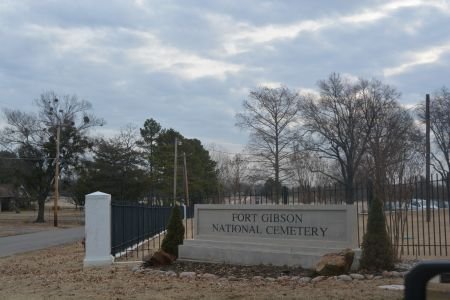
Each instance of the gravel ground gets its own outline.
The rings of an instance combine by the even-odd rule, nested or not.
[[[311,271],[299,268],[295,268],[272,266],[259,265],[255,266],[239,266],[223,264],[200,263],[196,262],[176,261],[171,265],[159,268],[164,271],[173,271],[178,273],[185,272],[195,272],[201,274],[207,273],[216,275],[220,277],[234,276],[238,278],[243,278],[250,279],[257,276],[277,278],[281,276],[311,276],[313,275]]]
[[[277,280],[281,277],[301,277],[311,275],[307,270],[279,267],[258,266],[250,267],[239,267],[235,266],[179,262],[161,269],[167,272],[156,270],[137,272],[137,264],[116,263],[112,267],[100,269],[96,268],[83,269],[84,249],[80,243],[76,243],[9,257],[0,258],[0,299],[169,299],[365,299],[402,299],[404,292],[379,289],[380,285],[403,284],[403,278],[387,278],[368,280],[354,280],[349,282],[337,280],[331,277],[316,283],[300,283],[296,280]],[[28,229],[29,222],[19,221],[16,216],[1,216],[0,221],[0,234],[3,225],[12,225],[18,235],[18,229]],[[449,299],[449,286],[431,284],[430,288],[437,291],[428,299]],[[196,272],[194,277],[180,277],[181,272]],[[406,267],[416,263],[416,261],[407,262]],[[202,276],[207,273],[218,276]],[[255,277],[261,277],[255,281]]]
[[[0,259],[0,299],[156,299],[402,299],[402,291],[390,291],[379,289],[378,285],[395,284],[402,284],[402,279],[388,279],[342,282],[330,279],[314,284],[302,284],[292,281],[281,282],[275,281],[257,281],[240,278],[236,280],[220,279],[171,277],[158,274],[152,274],[133,272],[131,264],[116,264],[109,268],[99,269],[93,268],[83,270],[82,265],[84,251],[80,243],[77,243]]]

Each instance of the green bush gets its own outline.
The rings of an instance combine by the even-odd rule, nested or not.
[[[394,268],[394,259],[391,241],[386,229],[385,217],[383,212],[382,203],[375,197],[371,202],[368,219],[367,230],[363,238],[362,249],[362,253],[360,261],[360,268],[371,271],[390,270]]]
[[[181,215],[179,206],[174,206],[170,216],[166,234],[161,245],[161,249],[168,253],[178,257],[178,245],[181,245],[183,243],[184,235],[184,228]]]

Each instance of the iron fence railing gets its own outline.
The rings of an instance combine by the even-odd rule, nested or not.
[[[172,208],[168,206],[150,206],[133,202],[117,202],[112,202],[111,233],[111,254],[115,256],[120,256],[121,254],[128,255],[129,251],[135,251],[139,252],[139,244],[150,238],[159,234],[165,230],[170,214]]]
[[[391,239],[395,252],[399,257],[404,255],[420,257],[429,256],[448,256],[450,249],[450,213],[449,206],[450,193],[449,178],[444,178],[432,175],[428,185],[424,178],[415,178],[407,181],[386,183],[379,188],[377,193],[377,199],[382,201],[386,220],[386,227]],[[313,205],[346,204],[348,197],[348,190],[336,184],[327,186],[309,187],[280,188],[278,194],[273,188],[249,187],[242,191],[224,192],[213,195],[201,195],[192,201],[196,203],[239,204],[262,204],[297,205],[308,204]],[[358,183],[353,188],[353,203],[357,208],[357,233],[359,246],[361,245],[363,237],[366,231],[370,204],[374,196],[374,189],[371,183]]]
[[[423,179],[415,179],[404,182],[395,182],[383,185],[377,193],[378,198],[383,204],[386,221],[386,227],[391,238],[395,253],[399,256],[405,255],[418,257],[431,256],[448,256],[450,249],[450,213],[449,208],[450,190],[448,179],[433,177],[428,186]],[[291,205],[301,205],[306,204],[313,205],[346,204],[349,191],[337,185],[319,187],[289,188],[279,188],[278,198],[274,190],[261,187],[249,187],[243,191],[223,192],[212,194],[194,194],[189,201],[191,205],[186,208],[187,219],[185,217],[186,238],[193,238],[193,223],[194,211],[194,204],[250,204],[263,205],[268,204]],[[113,202],[112,230],[113,234],[112,255],[116,254],[132,248],[142,242],[159,234],[165,230],[170,212],[171,207],[163,204],[173,203],[165,198],[155,198],[147,204],[142,204],[126,202]],[[357,232],[359,245],[366,231],[370,204],[374,197],[372,184],[358,184],[353,187],[353,204],[357,209]],[[426,201],[428,192],[430,201]]]

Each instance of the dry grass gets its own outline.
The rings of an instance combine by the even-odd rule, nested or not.
[[[167,277],[156,275],[132,273],[130,264],[116,264],[110,268],[100,269],[82,269],[83,249],[80,243],[57,247],[0,259],[0,299],[402,299],[402,292],[380,290],[377,286],[387,284],[400,284],[402,279],[388,279],[367,281],[339,282],[332,279],[312,285],[303,286],[293,282],[279,283],[275,282],[229,281],[224,281],[201,279],[186,279]]]
[[[37,211],[21,211],[20,213],[10,212],[0,212],[0,237],[36,232],[53,228],[53,211],[46,208],[45,215],[45,223],[34,223],[37,217]],[[68,228],[83,225],[84,223],[84,212],[76,209],[62,209],[58,211],[58,227],[63,228]]]
[[[403,279],[388,279],[347,282],[341,282],[331,279],[315,284],[302,285],[295,282],[258,282],[242,279],[238,281],[176,278],[151,274],[135,273],[130,270],[136,264],[117,263],[108,268],[95,268],[83,269],[84,249],[80,243],[76,243],[4,258],[0,258],[0,299],[156,299],[402,299],[403,292],[380,290],[377,286],[391,284],[401,284]],[[158,241],[150,243],[152,250],[158,249]],[[431,299],[446,299],[445,296]],[[436,288],[443,290],[442,286]]]
[[[399,253],[401,253],[401,258],[406,259],[411,259],[448,258],[450,254],[450,242],[449,209],[440,209],[438,210],[430,210],[430,222],[427,222],[426,215],[426,210],[410,211],[399,210],[395,212],[385,212],[387,227],[392,228],[392,232],[396,232],[397,239],[394,238],[394,244],[399,244]],[[367,227],[368,214],[360,214],[358,219],[359,223],[358,233],[361,241],[362,241],[363,234]]]

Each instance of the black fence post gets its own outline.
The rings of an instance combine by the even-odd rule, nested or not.
[[[368,209],[369,214],[370,212],[370,208],[374,197],[373,188],[373,184],[372,180],[368,180],[367,185],[367,195]]]
[[[283,203],[284,205],[288,204],[289,191],[287,187],[285,186],[283,186],[282,193]]]

